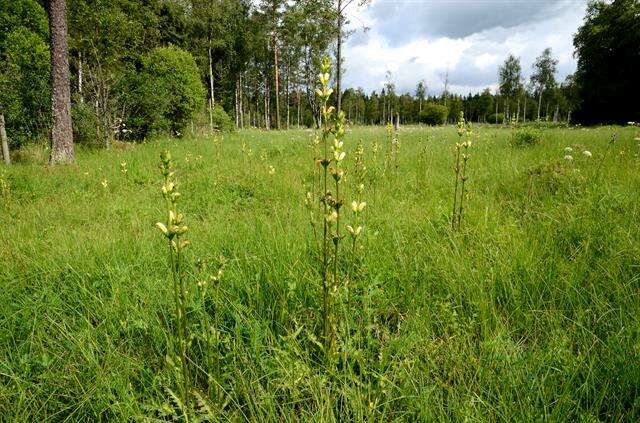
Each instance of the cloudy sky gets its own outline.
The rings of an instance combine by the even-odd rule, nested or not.
[[[558,79],[563,80],[565,76],[575,71],[572,41],[573,35],[581,24],[585,13],[587,0],[373,0],[369,5],[361,8],[353,7],[348,11],[351,27],[357,30],[348,41],[345,50],[345,85],[352,87],[361,87],[368,91],[381,89],[387,71],[391,72],[399,92],[414,91],[417,81],[425,79],[430,94],[441,92],[448,68],[450,90],[457,93],[469,93],[496,86],[498,67],[509,53],[520,56],[524,75],[529,76],[534,59],[547,47],[551,47],[554,55],[558,60]]]

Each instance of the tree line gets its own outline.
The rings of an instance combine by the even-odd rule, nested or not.
[[[559,84],[556,80],[556,61],[548,48],[536,59],[530,79],[524,80],[519,58],[510,55],[498,71],[498,90],[458,96],[448,92],[448,77],[443,92],[435,94],[421,80],[413,93],[398,93],[390,73],[381,91],[368,93],[360,88],[342,88],[342,45],[351,32],[345,10],[350,6],[364,5],[367,0],[263,0],[256,2],[245,0],[0,0],[0,135],[15,148],[34,139],[51,138],[60,161],[72,160],[73,141],[107,146],[115,139],[141,139],[165,132],[178,136],[191,128],[224,129],[250,127],[285,129],[295,126],[318,126],[320,118],[319,103],[315,97],[316,75],[322,56],[335,56],[335,104],[353,124],[418,123],[436,124],[454,120],[461,110],[472,121],[491,123],[542,120],[592,123],[640,120],[638,107],[623,100],[638,95],[639,7],[638,0],[591,1],[585,19],[574,40],[578,62],[578,71]]]

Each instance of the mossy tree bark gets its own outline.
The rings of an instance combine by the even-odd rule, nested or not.
[[[52,110],[51,149],[50,164],[59,164],[72,163],[74,159],[74,151],[71,112],[68,49],[67,9],[66,0],[47,0],[51,37],[51,46]]]

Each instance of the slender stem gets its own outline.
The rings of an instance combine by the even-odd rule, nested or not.
[[[173,261],[174,268],[175,288],[174,288],[177,300],[178,315],[178,335],[180,346],[180,353],[183,382],[183,400],[186,406],[188,405],[189,397],[189,376],[187,364],[187,350],[186,352],[187,342],[186,337],[185,292],[183,280],[180,267],[181,261],[179,239],[177,236],[176,239],[177,250],[175,253],[175,258]],[[173,252],[171,257],[174,257]]]
[[[333,286],[332,286],[334,294],[337,290],[338,278],[338,259],[339,253],[340,231],[340,213],[338,208],[336,208],[337,215],[336,222],[336,230],[334,240],[333,239],[334,245],[333,270],[332,281]],[[339,201],[339,182],[336,178],[335,184],[336,194],[336,201]],[[334,341],[336,336],[335,331],[332,331],[332,340],[331,345],[333,348]]]
[[[457,223],[458,230],[461,226],[461,220],[463,212],[464,198],[465,191],[466,173],[467,160],[466,154],[463,160],[463,165],[461,183],[461,189],[460,202],[458,216],[458,225]]]
[[[459,146],[456,146],[455,177],[455,182],[454,195],[453,204],[452,225],[452,229],[455,229],[456,215],[456,209],[458,192],[459,176],[460,168],[459,164],[460,156],[460,150]]]
[[[324,116],[323,122],[324,126],[323,133],[324,161],[323,159],[323,183],[324,187],[323,198],[324,211],[323,220],[323,333],[325,350],[327,350],[330,344],[329,339],[330,326],[329,318],[330,308],[329,289],[328,282],[329,278],[328,247],[329,223],[326,218],[329,210],[328,200],[328,167],[326,162],[328,159],[328,147],[327,143],[328,127],[326,116]],[[326,110],[326,101],[323,109]]]

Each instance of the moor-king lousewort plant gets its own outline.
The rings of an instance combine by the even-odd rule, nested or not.
[[[178,352],[181,368],[181,390],[183,405],[188,406],[191,387],[188,365],[187,348],[188,340],[186,310],[186,289],[184,280],[183,261],[183,251],[188,244],[187,240],[182,239],[188,228],[183,223],[183,215],[178,210],[178,203],[180,196],[176,186],[173,162],[169,151],[162,151],[161,156],[160,170],[163,177],[162,194],[165,200],[167,219],[166,223],[160,222],[155,224],[167,241],[168,246],[170,271],[173,283],[176,325],[176,335],[178,343]]]
[[[464,209],[465,191],[465,184],[468,178],[467,171],[467,163],[469,159],[468,149],[471,145],[472,130],[471,125],[466,123],[463,112],[460,112],[457,125],[457,131],[459,139],[455,146],[455,162],[454,166],[455,176],[454,196],[453,201],[452,221],[451,222],[453,230],[460,230],[462,217]]]
[[[315,91],[321,103],[322,119],[322,129],[320,141],[321,156],[318,160],[322,168],[321,172],[320,203],[323,211],[321,268],[323,301],[322,310],[322,334],[324,351],[327,357],[332,357],[335,351],[335,345],[337,321],[334,304],[338,295],[340,277],[339,277],[340,243],[343,237],[341,233],[341,209],[343,202],[340,190],[344,175],[344,170],[342,165],[346,155],[343,149],[343,140],[345,132],[345,116],[343,112],[336,113],[335,108],[329,105],[329,100],[333,91],[329,86],[331,66],[331,61],[324,57],[319,77],[320,87]]]
[[[354,153],[354,168],[355,190],[355,199],[351,202],[351,207],[354,217],[351,225],[346,225],[347,232],[350,234],[352,242],[352,248],[355,255],[356,253],[357,242],[363,230],[363,224],[361,215],[367,203],[363,199],[363,195],[365,187],[366,173],[367,169],[364,163],[364,148],[361,140]]]

